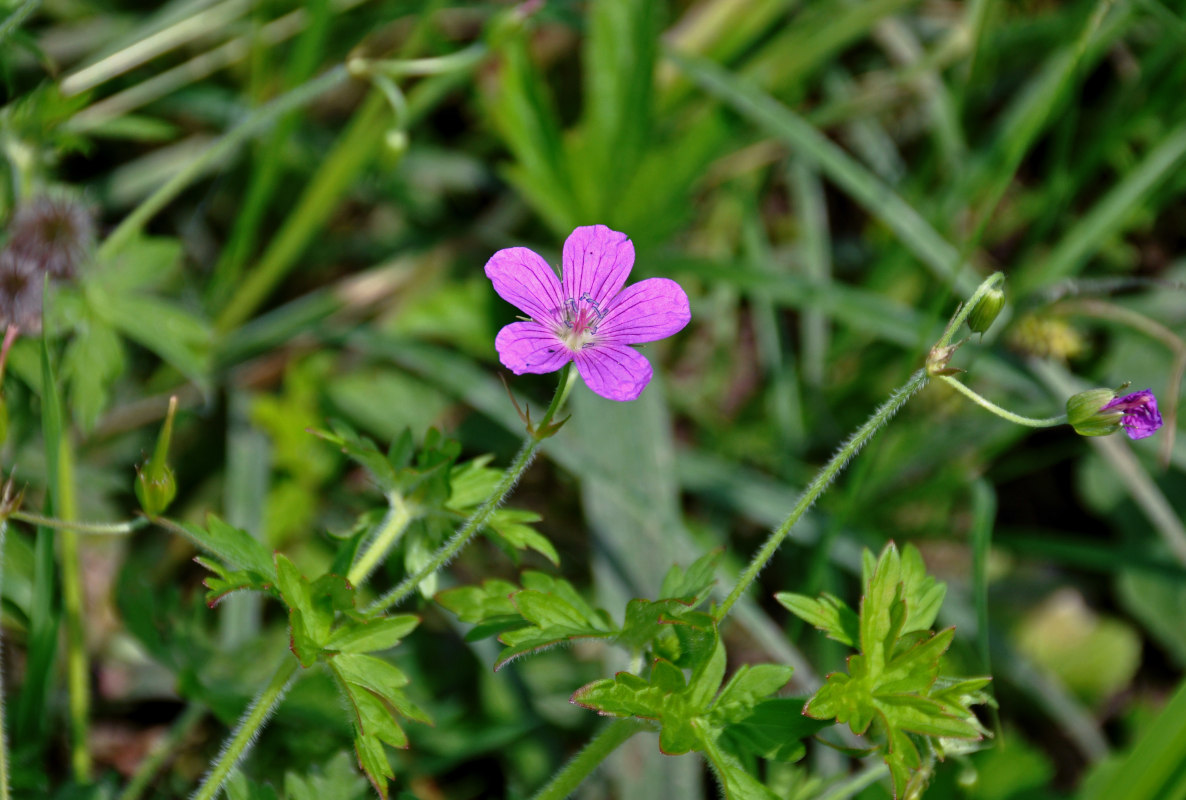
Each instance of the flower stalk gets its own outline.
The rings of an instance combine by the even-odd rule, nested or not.
[[[563,800],[569,797],[590,774],[615,750],[643,728],[638,722],[632,719],[614,720],[607,725],[564,767],[555,775],[549,783],[533,796],[532,800]]]
[[[227,741],[215,762],[191,800],[214,800],[232,770],[245,754],[287,691],[295,676],[299,662],[293,657],[286,655],[278,670],[245,712],[235,730]]]
[[[529,429],[529,435],[494,490],[472,516],[436,551],[425,565],[415,573],[404,578],[398,585],[375,601],[366,609],[367,613],[378,614],[395,605],[413,593],[420,583],[454,558],[484,526],[494,512],[518,482],[532,462],[544,440],[554,434],[560,426],[553,421],[572,390],[577,374],[568,363],[563,369],[558,387],[543,418]]]
[[[749,564],[730,593],[716,610],[714,616],[718,622],[722,620],[773,556],[799,519],[812,506],[849,462],[872,437],[899,411],[911,397],[924,387],[928,381],[927,370],[919,369],[883,403],[874,413],[840,448],[809,484],[784,522],[772,532],[763,546]]]
[[[946,375],[938,375],[939,379],[943,381],[986,410],[1002,418],[1019,425],[1036,428],[1054,427],[1067,423],[1067,415],[1064,414],[1048,418],[1031,418],[1011,412],[995,404],[952,376]]]

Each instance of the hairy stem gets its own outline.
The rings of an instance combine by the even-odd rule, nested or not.
[[[365,549],[357,558],[348,573],[347,580],[352,586],[358,586],[367,579],[375,568],[386,556],[405,531],[414,517],[411,507],[405,502],[401,494],[393,491],[388,496],[390,509]]]
[[[569,364],[562,372],[559,384],[545,415],[533,428],[516,456],[492,492],[478,509],[432,556],[426,565],[415,573],[404,578],[398,585],[378,599],[367,608],[367,613],[378,613],[391,607],[413,593],[420,582],[435,572],[457,555],[482,528],[520,479],[532,462],[544,439],[550,435],[548,428],[565,401],[575,381],[576,373]]]
[[[1027,417],[1013,413],[993,403],[964,384],[951,376],[941,375],[941,379],[977,404],[994,414],[1016,424],[1036,428],[1054,427],[1066,423],[1068,418],[1065,414],[1053,417],[1040,419]]]
[[[717,610],[715,616],[718,622],[724,618],[772,557],[800,518],[815,502],[847,464],[873,436],[881,428],[897,413],[906,402],[926,384],[928,379],[925,370],[918,370],[877,409],[874,413],[844,444],[809,484],[784,522],[772,532],[765,543],[747,567],[732,590]]]
[[[247,752],[254,740],[285,694],[296,673],[299,662],[293,657],[286,655],[278,670],[242,716],[235,730],[225,744],[219,756],[191,800],[214,800],[232,770]]]
[[[555,775],[549,783],[535,794],[532,800],[564,800],[569,797],[597,766],[603,762],[614,750],[644,728],[633,720],[624,719],[614,721],[605,726],[584,748]]]

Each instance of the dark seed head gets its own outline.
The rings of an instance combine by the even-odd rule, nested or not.
[[[37,264],[9,246],[0,251],[0,329],[15,326],[25,333],[37,333],[41,330],[43,275]]]
[[[86,258],[94,242],[95,226],[90,210],[75,200],[42,196],[19,207],[14,214],[10,226],[9,248],[29,259],[56,279],[72,278]]]

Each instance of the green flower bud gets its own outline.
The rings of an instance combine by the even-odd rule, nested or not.
[[[1073,396],[1067,400],[1067,421],[1078,434],[1085,436],[1102,436],[1111,434],[1121,429],[1121,422],[1124,418],[1124,411],[1119,409],[1102,410],[1118,396],[1114,390],[1101,388],[1086,391]]]
[[[1002,290],[993,288],[983,295],[972,309],[967,319],[967,325],[973,332],[982,334],[989,329],[1005,305],[1005,296]]]
[[[177,402],[176,396],[170,398],[168,410],[152,456],[137,471],[134,490],[143,510],[148,517],[153,518],[163,514],[176,496],[177,488],[175,476],[167,460]]]

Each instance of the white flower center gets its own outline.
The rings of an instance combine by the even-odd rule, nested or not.
[[[579,298],[570,298],[566,300],[564,306],[557,310],[554,325],[554,330],[557,336],[566,347],[575,352],[596,343],[598,327],[605,314],[590,295],[586,293]]]

